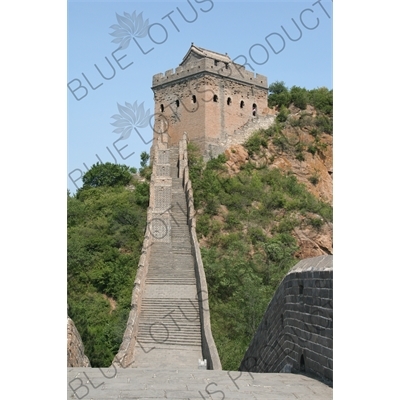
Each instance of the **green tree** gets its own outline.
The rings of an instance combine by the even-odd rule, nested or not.
[[[327,115],[332,117],[333,111],[333,90],[328,90],[325,86],[320,88],[314,89],[309,92],[310,103],[318,110]]]
[[[86,188],[93,187],[91,188],[109,186],[107,187],[120,186],[125,186],[130,182],[131,178],[131,173],[129,167],[125,165],[121,165],[115,164],[108,162],[104,164],[97,162],[84,175],[82,179],[83,183],[83,188]]]
[[[140,156],[141,160],[140,164],[142,168],[145,168],[146,167],[148,162],[150,158],[150,155],[146,152],[142,152]]]
[[[80,191],[80,196],[68,197],[67,230],[67,285],[68,311],[82,337],[86,353],[93,367],[105,367],[111,364],[113,357],[117,352],[121,342],[130,308],[130,301],[146,225],[146,211],[148,204],[149,186],[147,182],[135,183],[135,191],[126,190],[123,186],[109,186],[89,187]]]
[[[295,106],[303,110],[305,110],[309,101],[309,97],[307,89],[298,87],[299,86],[293,86],[290,91],[291,101],[294,105]]]
[[[268,102],[270,106],[276,106],[280,107],[284,106],[288,107],[290,104],[291,98],[290,93],[288,89],[283,81],[276,81],[278,82],[273,82],[269,87],[269,91]]]

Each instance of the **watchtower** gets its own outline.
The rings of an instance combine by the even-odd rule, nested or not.
[[[190,140],[197,143],[207,159],[224,151],[229,136],[250,120],[268,113],[268,98],[267,79],[265,75],[256,74],[233,62],[229,56],[195,46],[192,42],[191,46],[178,67],[153,76],[152,88],[155,101],[154,138],[157,139],[158,135],[162,135],[164,141],[168,140],[169,145],[177,145],[185,130]]]

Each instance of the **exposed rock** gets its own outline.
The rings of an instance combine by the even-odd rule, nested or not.
[[[249,162],[253,163],[256,167],[268,166],[270,168],[278,168],[282,171],[295,175],[298,181],[306,186],[307,190],[317,198],[331,205],[333,204],[333,136],[325,133],[319,135],[317,143],[315,137],[311,135],[307,127],[303,129],[294,128],[287,123],[282,133],[286,144],[284,150],[275,145],[271,137],[268,141],[268,146],[262,148],[259,155],[254,154],[250,157],[245,147],[240,144],[236,144],[224,151],[227,158],[226,166],[228,174],[232,176],[238,173],[243,165]],[[300,259],[333,254],[333,223],[325,222],[319,229],[309,226],[304,219],[302,224],[293,230],[300,250],[295,255]],[[298,118],[303,111],[291,105],[290,109],[292,118]],[[298,153],[295,148],[300,144],[303,148],[302,155],[305,160],[299,160]],[[306,112],[314,117],[317,113],[313,107],[307,106]],[[314,146],[314,155],[309,150],[309,146]]]
[[[90,361],[84,353],[84,346],[81,339],[80,335],[73,321],[67,316],[67,367],[90,367]]]
[[[299,182],[304,183],[309,191],[319,199],[324,201],[332,205],[333,201],[333,168],[332,141],[333,139],[331,135],[323,134],[321,137],[321,143],[327,148],[318,150],[314,155],[306,151],[303,152],[304,157],[304,161],[296,160],[295,155],[287,152],[281,152],[272,145],[268,147],[272,148],[269,154],[274,157],[271,166],[276,167],[284,171],[291,171],[297,178]],[[306,144],[311,144],[312,136],[304,133],[303,132],[301,140]],[[311,176],[316,176],[319,180],[315,185],[310,182]]]
[[[240,171],[240,166],[244,164],[248,161],[249,157],[247,150],[240,144],[237,144],[230,147],[229,149],[225,150],[225,154],[228,160],[226,164],[229,175],[233,175]]]
[[[323,255],[333,255],[333,225],[330,223],[325,223],[320,229],[304,228],[295,228],[294,232],[297,237],[297,242],[300,248],[298,252],[296,252],[295,257],[301,259]]]

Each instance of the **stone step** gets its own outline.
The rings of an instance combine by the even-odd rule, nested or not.
[[[150,275],[153,274],[153,269],[155,274],[163,273],[164,272],[170,274],[179,275],[184,274],[188,276],[189,272],[193,271],[193,267],[194,261],[192,260],[185,260],[187,261],[183,261],[174,267],[163,267],[159,265],[155,265],[155,266],[148,270],[148,276],[152,276]],[[186,256],[188,255],[183,255]]]
[[[201,344],[201,324],[199,312],[199,303],[196,297],[196,280],[194,259],[192,253],[191,239],[188,224],[188,212],[186,195],[183,189],[183,179],[178,177],[178,147],[170,148],[169,158],[170,162],[169,169],[172,180],[171,194],[171,203],[168,209],[170,225],[170,243],[157,243],[151,247],[149,265],[146,280],[146,287],[142,301],[139,317],[139,326],[137,339],[141,346],[136,345],[136,353],[134,367],[149,367],[156,366],[163,362],[166,354],[179,361],[179,365],[193,365],[197,368],[197,360],[202,357]],[[146,351],[141,350],[142,343],[146,347]]]
[[[154,275],[146,278],[146,283],[149,285],[154,285],[165,284],[165,282],[169,282],[171,285],[171,282],[174,286],[187,285],[194,285],[196,284],[195,279],[196,279],[194,273],[190,276],[186,276],[182,277],[181,275],[174,275],[170,276],[166,275],[163,276],[162,274]]]
[[[177,285],[181,281],[187,282],[188,280],[195,279],[195,275],[194,272],[189,273],[189,272],[184,271],[177,273],[165,273],[165,274],[161,271],[157,271],[157,273],[155,274],[148,274],[147,278],[145,278],[149,280],[145,282],[150,283],[150,279],[151,281],[158,280],[168,280],[170,281],[176,279]]]

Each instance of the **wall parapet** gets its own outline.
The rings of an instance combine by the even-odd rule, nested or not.
[[[122,342],[118,352],[113,360],[112,365],[125,368],[131,365],[134,361],[134,351],[137,339],[139,324],[139,317],[145,286],[146,278],[148,271],[151,247],[156,241],[166,241],[170,236],[170,229],[160,235],[158,230],[160,225],[164,226],[165,222],[160,220],[169,215],[164,210],[160,210],[160,201],[157,197],[157,188],[167,188],[172,185],[171,178],[164,176],[164,169],[160,169],[160,165],[169,169],[169,155],[166,144],[159,139],[153,142],[153,149],[152,172],[150,186],[149,206],[147,210],[147,223],[140,257],[131,297],[131,308],[128,319]],[[161,176],[158,175],[161,171]]]
[[[206,278],[199,245],[196,232],[196,222],[193,195],[193,191],[189,175],[187,148],[188,137],[186,131],[179,143],[179,161],[178,168],[179,177],[183,177],[183,186],[186,198],[188,211],[188,223],[195,265],[195,269],[200,315],[202,344],[203,358],[207,359],[208,369],[218,370],[222,370],[221,364],[217,349],[212,335],[208,299],[208,291]]]
[[[277,116],[271,114],[269,115],[259,115],[252,117],[243,125],[235,130],[232,135],[228,135],[227,140],[223,145],[227,148],[235,144],[241,144],[245,143],[250,136],[258,129],[267,129],[272,126]]]
[[[84,351],[84,346],[80,335],[72,319],[67,316],[67,367],[91,367],[90,362]]]
[[[276,291],[252,340],[239,367],[239,371],[258,372],[291,372],[308,374],[323,381],[329,385],[333,383],[333,255],[324,255],[303,260],[294,266],[285,277]]]
[[[224,79],[230,79],[251,85],[258,86],[264,89],[267,89],[267,77],[261,74],[246,70],[244,66],[233,62],[228,63],[218,62],[216,66],[213,59],[203,58],[186,65],[167,70],[165,73],[158,73],[153,76],[152,85],[153,88],[161,85],[188,78],[201,73],[207,73],[218,76]]]

